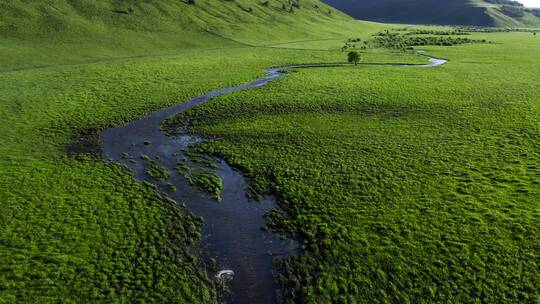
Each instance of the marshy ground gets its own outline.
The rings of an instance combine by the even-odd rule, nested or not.
[[[369,48],[360,50],[364,61],[357,67],[330,67],[299,70],[264,87],[222,96],[187,112],[190,133],[210,139],[192,147],[192,152],[222,158],[232,167],[241,170],[255,194],[275,193],[280,206],[268,219],[272,230],[301,240],[302,254],[278,262],[279,281],[287,300],[308,303],[333,302],[498,302],[537,303],[540,292],[539,257],[540,111],[538,89],[540,40],[530,32],[472,32],[469,39],[490,41],[451,46],[418,46],[433,56],[450,59],[449,64],[433,69],[370,66],[371,62],[425,64],[426,59],[401,49]],[[127,168],[105,161],[94,148],[98,131],[123,125],[163,108],[216,89],[243,84],[264,75],[264,69],[273,66],[344,61],[347,55],[339,50],[348,38],[371,40],[374,34],[396,26],[352,21],[341,15],[311,6],[294,14],[254,6],[253,13],[240,12],[238,19],[255,24],[237,35],[240,42],[224,39],[239,31],[227,27],[227,22],[215,21],[220,35],[208,35],[201,19],[184,27],[154,17],[162,14],[143,5],[121,19],[102,13],[89,22],[89,13],[67,14],[78,27],[65,26],[64,13],[49,12],[32,27],[24,22],[0,28],[3,43],[0,79],[0,203],[0,302],[12,303],[28,301],[78,303],[81,298],[102,303],[130,301],[206,303],[216,301],[219,285],[199,249],[202,222],[149,185],[138,182]],[[298,27],[273,27],[272,35],[262,35],[269,22],[254,21],[269,15],[292,25],[299,18]],[[236,12],[236,3],[199,1],[213,7],[207,12]],[[20,15],[36,5],[16,1]],[[187,15],[199,17],[200,6],[190,6]],[[158,179],[167,177],[158,166],[152,172]],[[145,26],[133,29],[135,17]],[[104,3],[91,4],[92,11]],[[70,12],[60,5],[57,11]]]

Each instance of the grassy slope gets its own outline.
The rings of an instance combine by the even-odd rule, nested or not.
[[[301,8],[292,13],[282,10],[282,4],[286,0],[271,0],[268,7],[264,7],[251,0],[223,1],[199,0],[196,5],[187,5],[183,1],[163,0],[150,2],[132,1],[119,1],[55,0],[30,2],[17,0],[0,3],[0,55],[3,59],[0,68],[18,68],[36,65],[86,61],[91,61],[108,57],[126,57],[171,54],[199,47],[216,48],[257,44],[284,42],[295,40],[330,38],[341,38],[357,30],[357,24],[341,13],[313,0],[303,1]],[[128,11],[130,7],[133,11],[128,14],[113,13],[114,9]],[[252,11],[246,12],[249,7]]]
[[[279,194],[288,213],[288,217],[274,216],[274,225],[288,233],[296,233],[305,238],[305,252],[298,258],[293,258],[283,265],[284,275],[282,279],[290,294],[286,298],[295,303],[473,303],[537,303],[540,297],[540,276],[537,270],[540,257],[540,156],[539,152],[540,106],[534,79],[539,77],[540,63],[534,55],[540,50],[540,41],[528,33],[473,35],[498,44],[451,47],[426,47],[428,53],[451,59],[448,65],[434,69],[375,67],[310,69],[300,71],[267,87],[225,96],[189,112],[193,133],[216,136],[221,139],[200,146],[203,151],[219,155],[251,176],[257,189],[272,189]]]
[[[540,23],[540,19],[528,11],[523,18],[514,18],[504,15],[500,10],[500,5],[489,4],[482,0],[462,0],[448,1],[426,0],[409,1],[401,0],[390,0],[378,1],[356,0],[352,1],[346,0],[325,0],[324,2],[334,6],[351,15],[359,19],[383,22],[408,23],[415,24],[443,24],[466,25],[510,27],[538,27]]]
[[[491,17],[494,22],[495,26],[503,27],[520,28],[528,27],[535,28],[540,28],[540,18],[536,16],[530,12],[525,11],[524,16],[519,18],[515,17],[508,16],[500,11],[501,6],[499,5],[487,3],[482,0],[470,0],[471,4],[477,7],[482,7],[486,8],[487,14]]]
[[[198,223],[191,216],[133,180],[124,169],[93,158],[75,158],[66,155],[66,146],[75,141],[81,132],[119,124],[208,90],[245,82],[261,74],[263,68],[280,64],[336,60],[340,53],[248,48],[245,44],[220,37],[235,34],[246,42],[264,44],[318,38],[339,38],[333,34],[344,28],[343,38],[348,30],[362,32],[361,25],[336,12],[308,7],[292,13],[255,6],[251,14],[235,5],[249,1],[223,2],[198,0],[196,6],[187,6],[178,1],[158,1],[118,5],[123,9],[133,6],[133,15],[114,14],[110,11],[119,7],[111,1],[11,1],[0,2],[0,53],[2,57],[0,79],[0,193],[2,208],[0,215],[0,303],[55,302],[63,303],[141,301],[193,303],[207,303],[216,300],[214,282],[208,278],[194,245],[198,240]],[[283,22],[293,25],[299,23],[291,27],[277,26]]]
[[[409,23],[420,24],[465,24],[489,26],[494,25],[491,19],[485,12],[484,8],[476,7],[472,7],[467,0],[447,1],[422,0],[416,1],[391,0],[377,1],[378,2],[359,0],[352,1],[340,0],[328,0],[323,2],[325,2],[351,14],[358,19],[371,20],[383,22]]]

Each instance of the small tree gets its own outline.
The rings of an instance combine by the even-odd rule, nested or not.
[[[355,51],[352,51],[348,53],[348,62],[350,63],[354,63],[356,66],[358,63],[361,59],[361,57],[359,53]]]

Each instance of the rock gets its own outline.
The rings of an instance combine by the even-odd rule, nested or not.
[[[233,270],[220,270],[222,271],[218,271],[215,277],[221,279],[227,280],[231,280],[233,279],[235,274]]]

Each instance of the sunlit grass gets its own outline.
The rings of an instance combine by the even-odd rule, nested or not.
[[[271,218],[272,225],[283,232],[299,235],[304,241],[304,254],[281,264],[281,278],[290,301],[309,303],[332,302],[498,302],[535,303],[539,295],[540,277],[537,271],[540,225],[540,156],[539,152],[540,106],[535,80],[540,76],[540,62],[534,55],[540,48],[540,41],[529,33],[472,35],[476,39],[487,37],[496,44],[443,47],[426,47],[427,53],[450,59],[449,64],[436,68],[360,67],[312,69],[301,70],[266,87],[228,95],[188,112],[192,133],[216,137],[216,141],[200,144],[198,150],[223,157],[227,162],[243,170],[253,181],[254,191],[276,191],[287,216],[277,211]]]

